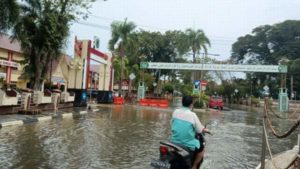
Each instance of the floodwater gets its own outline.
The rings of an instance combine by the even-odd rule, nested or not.
[[[0,130],[0,169],[62,169],[150,169],[150,161],[154,158],[158,158],[158,151],[159,141],[168,140],[170,133],[170,120],[172,109],[143,108],[136,106],[116,106],[108,107],[100,107],[98,112],[89,113],[88,115],[75,118],[61,119],[21,126],[5,127]],[[212,136],[206,135],[207,145],[205,159],[202,168],[211,169],[234,169],[253,168],[260,162],[262,129],[261,124],[261,114],[259,113],[234,110],[220,112],[214,111],[206,113],[197,113],[203,124],[209,123],[208,127],[213,132]],[[270,142],[273,153],[277,153],[292,148],[297,141],[295,134],[293,136],[283,140],[279,140],[273,137],[270,138]],[[275,126],[281,130],[285,130],[294,123],[286,120],[280,122],[276,121]]]

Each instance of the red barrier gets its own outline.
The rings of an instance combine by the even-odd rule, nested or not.
[[[139,103],[141,106],[145,106],[158,107],[165,108],[169,107],[169,103],[168,100],[164,99],[141,99],[140,98]]]
[[[140,99],[139,102],[140,105],[143,106],[148,106],[149,104],[146,99]]]
[[[163,99],[165,100],[160,100],[159,105],[159,107],[164,108],[165,108],[169,107],[169,103],[168,100],[167,100]]]
[[[158,104],[159,100],[151,99],[149,101],[149,106],[155,107],[159,105]]]
[[[124,104],[125,102],[125,101],[124,97],[114,97],[114,104]]]

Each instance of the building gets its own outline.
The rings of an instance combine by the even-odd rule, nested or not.
[[[0,86],[2,86],[5,84],[9,84],[13,86],[19,87],[24,86],[24,81],[20,81],[17,79],[21,76],[23,68],[24,67],[20,64],[24,59],[24,57],[22,53],[20,45],[16,40],[12,41],[8,36],[4,34],[0,34]]]
[[[69,63],[70,70],[69,75],[70,79],[69,81],[68,88],[77,89],[95,89],[99,90],[112,91],[113,77],[112,55],[104,53],[92,47],[92,43],[91,40],[78,40],[76,36],[75,40],[74,53],[74,59]],[[95,78],[97,78],[98,82],[98,86],[94,84]],[[94,63],[97,63],[99,65],[97,67],[93,66]]]
[[[91,40],[80,40],[80,41],[76,39],[75,52],[74,58],[63,54],[57,60],[53,60],[50,64],[51,70],[47,74],[47,80],[50,81],[51,80],[52,85],[63,85],[73,89],[87,89],[91,88],[99,90],[111,90],[113,81],[112,80],[113,77],[112,58],[110,54],[105,54],[91,47]],[[4,34],[0,34],[0,86],[7,84],[11,86],[23,89],[29,87],[28,84],[29,80],[25,78],[23,74],[23,70],[24,66],[21,64],[24,60],[24,56],[21,49],[19,42],[15,40],[13,42],[8,36]],[[98,65],[92,65],[90,61],[98,63]]]

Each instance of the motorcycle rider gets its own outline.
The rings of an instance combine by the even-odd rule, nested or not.
[[[195,113],[190,110],[193,108],[193,98],[190,96],[184,96],[182,99],[182,107],[174,111],[172,116],[171,125],[172,134],[171,137],[171,142],[182,145],[188,148],[192,151],[193,151],[195,155],[195,159],[192,165],[192,169],[196,169],[198,165],[201,161],[203,157],[204,153],[204,147],[202,143],[195,137],[197,133],[200,133],[205,132],[209,133],[209,130],[202,125],[199,119]]]

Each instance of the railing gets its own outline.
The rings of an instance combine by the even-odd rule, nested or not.
[[[276,138],[281,139],[285,138],[291,135],[300,125],[300,116],[298,117],[296,121],[290,128],[290,129],[284,132],[279,133],[274,126],[270,118],[270,112],[272,112],[275,117],[281,119],[288,119],[283,117],[282,117],[274,112],[271,106],[268,98],[265,98],[264,106],[263,119],[263,124],[262,149],[261,164],[260,168],[263,169],[265,169],[265,162],[266,148],[267,148],[270,158],[271,161],[273,165],[276,169],[280,169],[276,164],[273,159],[273,155],[271,151],[270,145],[268,139],[267,129],[268,127],[271,131],[271,132]],[[295,162],[297,160],[298,160],[297,157],[295,160],[290,162],[288,166],[285,168],[288,168],[292,166]],[[298,157],[299,159],[300,147],[299,148],[298,155]],[[298,145],[299,145],[299,141],[298,140]],[[297,112],[295,110],[295,112],[293,114]]]

